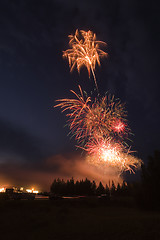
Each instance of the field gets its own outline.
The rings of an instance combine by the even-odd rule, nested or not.
[[[156,240],[160,239],[160,212],[144,211],[134,207],[128,206],[124,204],[119,205],[102,201],[92,201],[88,200],[81,202],[74,200],[57,200],[59,201],[40,200],[28,201],[22,200],[20,201],[0,201],[0,231],[1,239],[6,240],[12,239],[35,240],[57,240],[61,239],[76,240],[95,240],[102,239],[109,240],[143,240],[141,239],[150,240]]]

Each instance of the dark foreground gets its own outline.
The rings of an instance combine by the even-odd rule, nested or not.
[[[95,240],[106,240],[110,239],[115,240],[143,240],[141,239],[150,240],[160,240],[160,212],[144,211],[132,206],[128,206],[125,204],[121,204],[109,203],[98,200],[85,200],[81,201],[71,200],[44,201],[40,200],[34,201],[20,200],[22,201],[0,201],[0,239],[7,240],[13,239],[20,240],[18,239],[29,240],[51,240],[67,239],[70,240]]]

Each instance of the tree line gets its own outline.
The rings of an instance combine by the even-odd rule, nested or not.
[[[69,195],[79,195],[94,196],[104,194],[108,194],[111,196],[128,196],[132,197],[137,205],[143,208],[148,209],[160,209],[160,151],[155,151],[153,156],[148,156],[148,163],[142,164],[141,169],[141,180],[128,184],[124,182],[120,185],[121,184],[116,185],[112,180],[111,184],[103,186],[101,182],[97,185],[96,185],[95,181],[91,181],[86,178],[85,180],[76,181],[72,178],[66,181],[58,178],[54,180],[51,186],[51,193],[62,196]]]
[[[65,180],[59,178],[54,180],[52,184],[50,189],[53,194],[61,196],[74,195],[96,196],[103,195],[101,194],[114,195],[126,195],[128,191],[128,186],[126,182],[123,182],[121,186],[118,182],[118,185],[116,186],[113,180],[110,187],[106,184],[104,187],[103,185],[100,181],[98,185],[97,186],[95,181],[90,181],[90,180],[86,178],[84,181],[83,179],[79,181],[80,180],[75,181],[73,177],[72,178],[66,181],[63,181]]]

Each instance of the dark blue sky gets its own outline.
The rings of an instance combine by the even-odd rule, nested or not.
[[[63,127],[65,123],[65,118],[58,109],[53,108],[56,98],[71,97],[70,89],[77,91],[77,83],[81,84],[84,90],[90,91],[93,86],[92,82],[88,81],[87,70],[83,70],[80,75],[75,71],[70,75],[68,64],[62,57],[62,51],[68,49],[68,35],[77,29],[92,30],[97,34],[97,39],[107,42],[108,59],[102,60],[102,66],[96,69],[98,85],[102,96],[107,90],[125,102],[128,112],[129,125],[135,135],[132,139],[133,150],[137,150],[137,155],[145,161],[148,155],[153,153],[154,149],[159,149],[160,122],[159,97],[159,75],[160,71],[159,64],[159,26],[160,20],[158,7],[155,1],[121,0],[101,0],[97,1],[83,0],[79,1],[53,0],[6,0],[0,2],[0,27],[1,31],[0,44],[0,156],[0,163],[15,162],[31,162],[36,161],[37,165],[46,157],[74,150],[74,142],[67,137],[68,129]]]

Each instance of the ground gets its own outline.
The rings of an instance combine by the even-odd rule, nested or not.
[[[1,239],[8,240],[13,239],[20,240],[18,239],[29,240],[57,240],[61,239],[76,240],[91,240],[111,240],[143,240],[141,239],[150,240],[156,240],[160,239],[160,212],[147,211],[141,210],[136,207],[130,206],[124,204],[118,205],[102,201],[85,201],[81,202],[69,200],[60,200],[56,201],[44,200],[23,200],[15,201],[11,200],[9,201],[0,201],[0,231]]]

